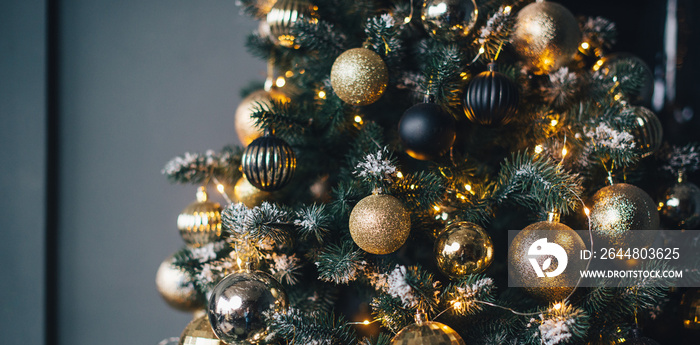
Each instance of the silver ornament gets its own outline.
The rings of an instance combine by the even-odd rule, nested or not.
[[[675,229],[696,229],[700,222],[700,188],[694,184],[689,182],[680,182],[668,189],[661,198],[658,204],[658,210],[662,219],[664,224]]]
[[[256,272],[242,272],[230,274],[221,280],[213,289],[209,302],[207,312],[212,328],[219,339],[230,345],[258,344],[263,340],[267,332],[267,313],[287,309],[287,297],[280,283],[267,273],[258,271]]]
[[[431,36],[439,39],[452,40],[467,36],[473,29],[477,21],[478,14],[477,5],[474,0],[426,0],[423,5],[422,9],[421,18],[425,29]]]

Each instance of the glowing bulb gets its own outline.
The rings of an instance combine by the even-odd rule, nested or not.
[[[558,120],[554,119],[552,120],[551,120],[550,124],[553,128],[554,127],[558,124]]]
[[[293,71],[290,70],[286,72],[285,75],[288,78],[292,77],[294,75]]]
[[[459,301],[455,301],[452,303],[455,309],[459,309],[461,306],[461,302]]]
[[[399,178],[403,178],[403,175],[401,171],[398,171],[396,174],[397,177]]]
[[[368,320],[364,320],[363,323],[365,325],[369,325],[370,323],[370,321]]]
[[[486,53],[485,52],[485,50],[484,46],[482,46],[479,48],[479,52],[477,53],[482,54]]]
[[[217,190],[221,193],[223,193],[225,189],[224,185],[220,184],[217,185]]]
[[[562,308],[562,304],[561,303],[557,303],[552,307],[556,310],[558,310]]]
[[[326,98],[326,94],[325,91],[322,90],[318,92],[318,97],[322,99],[325,99]]]
[[[543,149],[542,145],[537,145],[534,150],[536,154],[542,153]]]
[[[589,216],[590,214],[590,209],[586,207],[583,208],[585,209],[583,209],[586,216]]]
[[[363,122],[362,117],[358,115],[357,114],[354,118],[354,121],[359,124],[362,124]]]
[[[471,185],[467,184],[465,184],[465,188],[467,191],[471,191],[472,189]]]
[[[286,81],[284,77],[281,76],[277,78],[275,84],[276,86],[281,88],[282,87],[286,84]]]
[[[432,207],[434,208],[433,209],[436,211],[440,211],[440,206],[436,205]]]
[[[679,199],[675,198],[669,198],[671,199],[667,200],[666,205],[671,207],[675,207],[679,206],[680,202]]]
[[[562,152],[562,158],[566,156],[568,152],[567,148],[565,147],[564,147],[561,152]]]
[[[503,11],[504,14],[509,14],[511,12],[512,8],[511,6],[506,6]]]
[[[581,48],[585,50],[589,48],[590,47],[589,43],[585,42],[584,41],[581,45]]]
[[[404,23],[406,24],[411,23],[409,22],[413,19],[410,17],[405,17],[404,19]]]

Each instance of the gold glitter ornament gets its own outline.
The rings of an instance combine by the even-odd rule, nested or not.
[[[367,252],[373,254],[388,254],[393,252],[402,246],[408,237],[410,230],[410,216],[408,212],[401,202],[393,196],[378,194],[374,194],[364,198],[357,203],[350,214],[349,223],[350,234],[355,243],[362,249]]]
[[[245,177],[241,177],[237,182],[234,187],[234,196],[238,202],[242,202],[245,206],[249,208],[253,208],[262,204],[262,202],[268,199],[270,195],[270,193],[261,190],[252,185]]]
[[[639,106],[635,106],[624,110],[623,113],[630,113],[636,117],[634,124],[630,131],[634,139],[635,146],[634,149],[643,158],[650,156],[661,147],[663,135],[663,131],[661,123],[657,116],[650,110],[644,107]]]
[[[292,33],[292,29],[300,19],[312,21],[317,21],[316,14],[316,7],[311,2],[304,0],[277,0],[267,14],[266,21],[270,28],[271,36],[279,42],[281,46],[290,47],[294,47],[296,38]]]
[[[355,105],[366,105],[374,103],[383,95],[388,83],[388,70],[386,65],[380,56],[371,50],[364,48],[355,48],[346,51],[339,56],[333,64],[330,76],[332,89],[340,99],[347,103]]]
[[[563,6],[557,3],[546,1],[539,1],[528,5],[519,11],[511,41],[516,51],[533,69],[536,74],[548,73],[556,70],[572,61],[577,51],[582,36],[577,21],[571,12]]]
[[[262,343],[267,333],[267,323],[269,315],[275,312],[280,312],[287,308],[288,304],[287,296],[281,284],[270,275],[261,271],[253,272],[239,272],[230,274],[225,277],[213,288],[207,309],[207,313],[210,321],[211,327],[218,338],[230,345],[246,345]]]
[[[659,200],[658,208],[661,218],[664,224],[674,229],[696,229],[700,222],[700,188],[694,184],[689,182],[681,181],[668,189]]]
[[[444,231],[438,236],[434,246],[434,251],[438,268],[446,275],[454,279],[462,278],[470,274],[480,273],[487,269],[493,260],[494,248],[491,238],[482,227],[470,222],[463,221],[453,223],[446,227]]]
[[[477,3],[473,0],[425,0],[422,7],[421,18],[424,28],[432,37],[447,40],[453,40],[465,37],[471,32],[477,22],[478,14]]]
[[[196,317],[186,326],[181,335],[178,345],[225,345],[226,343],[218,339],[213,331],[208,318],[206,314],[205,314],[198,317]]]
[[[213,202],[207,200],[206,188],[202,186],[198,189],[197,196],[197,200],[186,207],[179,215],[177,221],[177,226],[184,241],[189,245],[193,247],[198,247],[219,240],[221,236],[221,213],[222,209],[220,204]]]
[[[401,329],[391,341],[391,345],[465,345],[464,341],[461,337],[455,330],[448,326],[439,322],[427,321],[424,314],[420,313],[416,316],[416,323],[411,324]]]
[[[183,269],[174,265],[174,257],[170,256],[162,262],[156,274],[156,285],[158,291],[167,304],[176,309],[183,311],[193,311],[204,308],[206,303],[206,299],[204,295],[199,293],[195,286],[195,279]]]
[[[255,91],[242,100],[235,113],[234,122],[235,129],[239,140],[244,146],[248,146],[252,141],[262,136],[264,131],[255,125],[255,120],[251,116],[256,108],[260,106],[264,108],[270,108],[273,101],[285,103],[291,101],[285,94],[274,88],[270,91],[260,90]]]
[[[591,228],[594,236],[601,245],[608,245],[618,248],[638,248],[647,247],[652,244],[659,228],[659,215],[654,202],[648,194],[638,187],[624,183],[620,183],[605,187],[596,192],[592,198],[592,207],[590,212]],[[629,230],[646,230],[633,233]]]
[[[563,300],[573,291],[578,279],[579,270],[585,270],[586,262],[578,259],[581,251],[586,249],[585,243],[576,231],[561,223],[554,221],[543,221],[529,225],[518,233],[511,243],[508,254],[509,275],[515,286],[533,285],[525,283],[537,281],[538,287],[524,287],[528,294],[536,298],[550,303]],[[538,277],[537,273],[529,259],[535,258],[539,266],[545,273],[557,271],[559,263],[552,255],[538,255],[534,257],[530,255],[530,249],[535,242],[546,237],[546,243],[554,243],[562,247],[566,253],[568,260],[565,270],[558,275],[550,277]]]

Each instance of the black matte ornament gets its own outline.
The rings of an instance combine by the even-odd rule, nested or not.
[[[242,169],[246,179],[254,186],[263,191],[274,191],[282,188],[292,179],[296,166],[296,160],[294,152],[290,146],[283,140],[267,132],[266,135],[255,140],[247,147],[242,156]]]
[[[498,125],[505,124],[511,120],[516,112],[519,101],[519,93],[517,85],[504,75],[496,71],[496,63],[490,63],[487,70],[474,77],[470,83],[465,94],[465,98],[463,103],[464,111],[468,119],[476,123],[484,125]]]
[[[422,160],[433,160],[440,157],[448,151],[455,141],[456,134],[454,118],[435,103],[419,103],[406,110],[399,123],[398,133],[405,150],[411,157]]]

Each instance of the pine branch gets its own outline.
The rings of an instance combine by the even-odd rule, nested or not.
[[[461,97],[468,81],[466,67],[468,60],[456,44],[440,45],[436,45],[435,49],[431,49],[427,58],[427,64],[423,73],[426,77],[427,85],[422,86],[436,96],[436,103],[440,104],[447,107],[458,107],[461,103]]]
[[[318,269],[320,280],[337,284],[347,284],[355,280],[363,273],[366,263],[363,259],[363,251],[359,250],[351,241],[343,241],[341,245],[331,244],[327,246],[318,256],[315,263]]]
[[[312,313],[330,313],[334,305],[338,298],[338,289],[331,284],[327,284],[315,281],[309,284],[300,284],[293,286],[287,287],[287,293],[291,307],[305,314]]]
[[[381,149],[367,154],[355,167],[353,173],[370,190],[387,190],[398,171],[397,164],[397,160],[391,152],[385,147]]]
[[[398,71],[403,51],[404,42],[398,36],[397,26],[395,24],[394,18],[387,14],[379,16],[368,18],[365,25],[364,30],[367,37],[366,43],[368,44],[369,48],[381,56],[386,64],[390,72],[390,79],[393,79],[396,74],[391,72]]]
[[[391,188],[391,194],[400,199],[408,209],[413,210],[425,211],[429,210],[441,200],[444,195],[446,190],[445,185],[445,181],[441,176],[431,172],[425,171],[420,171],[416,173],[407,174],[402,178],[398,179]]]
[[[368,338],[364,338],[360,341],[359,345],[390,345],[391,343],[392,337],[389,335],[384,333],[380,333],[374,341],[372,339]]]
[[[483,310],[483,304],[476,301],[490,302],[494,302],[494,298],[492,295],[495,289],[493,280],[482,275],[468,275],[468,276],[456,282],[451,283],[442,291],[440,299],[447,302],[447,307],[451,307],[454,313],[461,315],[472,315]]]
[[[292,344],[345,344],[352,345],[358,342],[354,331],[342,316],[335,317],[332,313],[304,313],[299,310],[291,308],[285,312],[274,314],[270,324],[270,330],[275,336],[286,340]]]
[[[493,197],[499,204],[509,200],[523,203],[534,210],[543,208],[548,211],[555,210],[565,215],[576,208],[582,189],[578,175],[564,171],[562,167],[545,157],[532,155],[526,152],[518,152],[502,164]]]
[[[329,233],[332,222],[332,216],[327,213],[325,204],[318,205],[314,204],[309,206],[302,206],[300,210],[296,211],[296,215],[297,219],[294,222],[301,239],[305,241],[313,236],[319,244],[323,244],[325,236]]]
[[[270,240],[277,245],[282,245],[289,242],[291,238],[290,230],[293,228],[293,221],[291,215],[291,211],[267,202],[263,202],[260,207],[255,207],[246,214],[243,220],[244,226],[247,230],[251,240],[257,241],[259,244]]]

